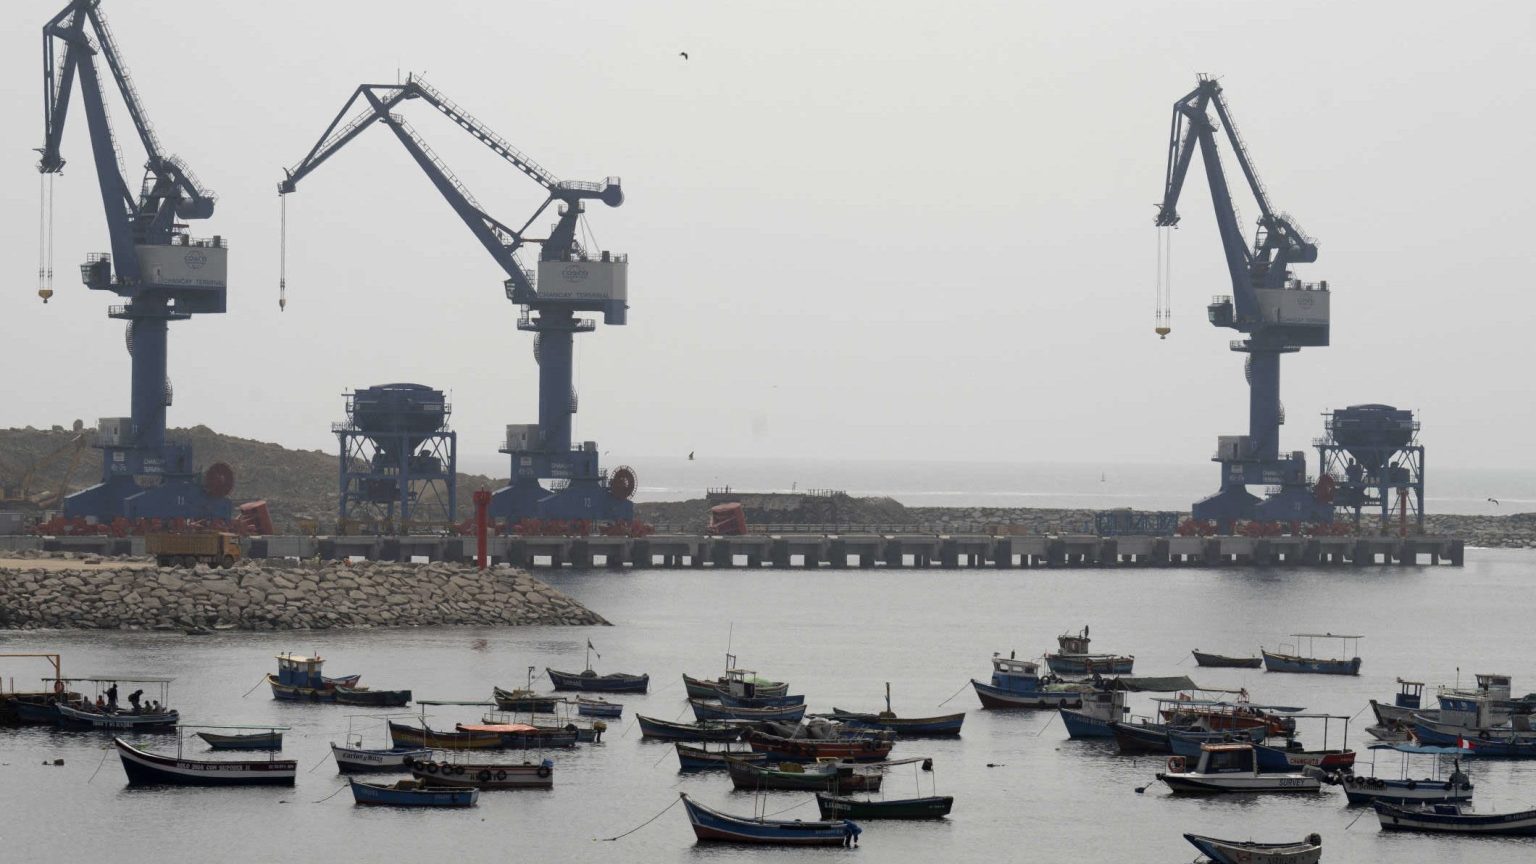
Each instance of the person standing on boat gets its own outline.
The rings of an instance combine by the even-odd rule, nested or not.
[[[851,820],[844,820],[844,828],[843,845],[846,847],[856,847],[862,830],[856,823]]]
[[[107,707],[110,710],[116,710],[118,706],[117,701],[118,689],[116,683],[112,682],[106,691]]]
[[[128,699],[134,713],[140,713],[140,700],[144,691],[140,689],[129,694]]]

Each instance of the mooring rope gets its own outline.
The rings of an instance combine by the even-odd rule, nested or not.
[[[242,695],[242,699],[248,696],[257,689],[264,683],[267,681],[267,676],[265,672],[255,686]]]
[[[673,807],[683,799],[680,796],[674,800],[665,808],[649,819],[634,828],[615,836],[607,838],[593,838],[594,842],[609,842],[616,841],[645,827],[658,819],[662,815]]]
[[[311,803],[322,803],[334,797],[341,792],[350,789],[350,783],[343,786],[324,798],[317,800]]]
[[[89,784],[100,771],[108,756],[115,748],[115,744],[113,748],[103,748],[103,756],[95,770],[87,782]]]

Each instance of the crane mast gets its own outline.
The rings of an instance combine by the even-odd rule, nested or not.
[[[572,442],[572,416],[578,407],[573,381],[573,341],[575,334],[595,331],[595,320],[578,317],[580,312],[600,312],[606,325],[627,324],[627,257],[585,248],[576,237],[586,201],[595,200],[616,208],[624,198],[618,177],[598,182],[560,180],[418,76],[411,75],[401,84],[360,84],[304,158],[286,172],[277,189],[282,197],[296,191],[299,182],[375,123],[388,127],[457,215],[507,276],[503,284],[506,297],[522,309],[517,328],[535,334],[534,353],[539,369],[539,423],[508,425],[506,443],[501,451],[511,457],[511,484],[493,493],[490,515],[511,521],[532,518],[564,520],[626,521],[632,518],[632,483],[611,489],[600,467],[596,442]],[[424,101],[545,190],[545,200],[517,227],[493,217],[396,109],[408,100]],[[553,207],[557,221],[543,239],[529,236],[530,227]],[[528,246],[538,246],[537,273],[523,265],[520,254]],[[286,274],[279,284],[286,291]]]
[[[1289,267],[1317,261],[1317,246],[1289,214],[1274,210],[1215,78],[1201,75],[1195,89],[1174,103],[1163,198],[1154,223],[1161,228],[1175,228],[1181,220],[1176,207],[1196,149],[1201,154],[1231,286],[1231,295],[1216,296],[1207,308],[1211,325],[1236,330],[1246,337],[1229,343],[1232,351],[1246,354],[1245,373],[1249,386],[1249,434],[1219,437],[1215,461],[1222,465],[1221,490],[1192,506],[1192,518],[1228,527],[1240,520],[1279,522],[1331,522],[1333,507],[1320,500],[1308,484],[1304,450],[1281,454],[1279,433],[1285,417],[1280,398],[1280,356],[1329,343],[1329,290],[1326,282],[1306,283],[1296,278]],[[1218,131],[1224,132],[1245,181],[1260,210],[1252,248],[1248,247],[1219,153]],[[1263,500],[1246,490],[1252,484],[1270,487]]]
[[[97,0],[73,0],[43,27],[45,136],[38,165],[46,186],[65,166],[61,148],[71,98],[78,82],[112,251],[89,255],[81,268],[83,282],[89,289],[109,291],[126,302],[109,307],[109,317],[127,321],[127,344],[131,359],[131,417],[99,420],[96,446],[103,450],[102,482],[65,499],[65,516],[103,520],[161,518],[229,518],[228,480],[204,481],[194,468],[190,443],[166,441],[166,410],[173,398],[167,371],[167,324],[226,309],[227,248],[221,237],[193,238],[182,221],[211,218],[216,200],[181,159],[167,153],[158,139]],[[137,194],[124,175],[108,114],[98,57],[103,59],[147,157]],[[51,194],[45,194],[44,234],[49,232]],[[46,301],[52,293],[50,276],[39,292]]]

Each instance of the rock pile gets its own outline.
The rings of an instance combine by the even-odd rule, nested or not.
[[[249,562],[231,569],[171,568],[50,570],[27,568],[0,569],[0,628],[131,629],[176,630],[194,628],[268,630],[460,625],[606,625],[607,620],[523,571],[504,566],[485,571],[452,564],[364,563],[350,566],[334,563],[309,567],[272,566]]]

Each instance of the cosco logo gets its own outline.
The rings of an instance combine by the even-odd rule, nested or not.
[[[564,279],[569,282],[581,282],[586,280],[588,276],[588,271],[579,265],[573,264],[563,269],[561,274]]]
[[[189,269],[196,270],[201,269],[207,262],[207,257],[204,253],[197,251],[193,251],[186,254],[184,258],[184,262]]]
[[[1298,299],[1298,307],[1304,309],[1309,309],[1315,304],[1315,298],[1304,293]]]

